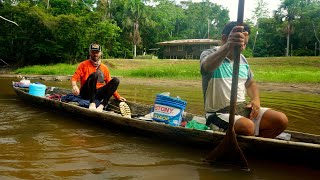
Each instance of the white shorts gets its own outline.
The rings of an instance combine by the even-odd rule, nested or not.
[[[217,127],[226,131],[228,127],[229,118],[229,114],[221,113],[206,113],[206,114],[207,123],[210,117],[210,122],[217,126]],[[269,108],[265,108],[261,107],[258,116],[252,120],[254,122],[255,126],[255,130],[254,135],[257,136],[259,135],[259,130],[261,119],[263,115]],[[235,115],[235,121],[234,123],[243,116],[237,115]],[[208,123],[207,124],[208,126]]]

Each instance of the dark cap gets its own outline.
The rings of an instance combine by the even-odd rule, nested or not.
[[[227,36],[228,36],[234,27],[237,26],[237,22],[236,21],[232,21],[230,22],[224,26],[222,33],[223,36],[223,34]],[[244,30],[242,31],[247,32],[248,32],[249,35],[251,32],[250,26],[248,24],[244,23],[243,22]]]
[[[89,52],[94,51],[101,51],[101,46],[98,44],[92,43],[89,47]]]

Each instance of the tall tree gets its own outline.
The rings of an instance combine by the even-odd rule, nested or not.
[[[279,20],[287,22],[285,24],[284,31],[286,35],[287,39],[286,54],[286,56],[289,56],[290,46],[290,35],[294,33],[293,22],[295,20],[299,18],[299,15],[301,11],[301,9],[306,2],[306,0],[282,0],[282,2],[277,12],[275,12],[279,14],[276,16],[280,19]]]
[[[180,25],[181,25],[179,20],[183,19],[184,13],[182,8],[178,6],[175,5],[173,1],[167,0],[160,0],[156,6],[152,7],[149,8],[149,13],[151,16],[152,20],[156,23],[155,26],[155,36],[158,36],[159,40],[169,40],[173,39],[179,34],[180,30]]]
[[[257,57],[280,56],[283,56],[285,52],[283,50],[285,46],[285,38],[283,37],[281,24],[273,18],[261,18],[259,21],[259,37],[256,42],[255,49],[253,53],[254,56]]]
[[[110,9],[111,5],[111,0],[98,0],[97,5],[97,11],[101,13],[104,21],[107,17],[110,18],[111,18],[111,13]]]
[[[133,41],[134,49],[134,57],[136,57],[137,45],[139,45],[141,41],[141,38],[139,28],[140,22],[143,18],[144,20],[148,17],[144,14],[144,8],[145,6],[141,0],[126,0],[124,6],[125,14],[123,15],[124,25],[126,27],[130,29],[131,28],[132,30],[130,35],[131,35]]]
[[[269,14],[269,12],[267,6],[268,4],[264,1],[266,0],[258,0],[256,3],[256,8],[252,11],[253,13],[252,19],[256,24],[256,31],[255,35],[252,50],[254,54],[254,51],[256,42],[259,32],[259,20],[262,18],[267,18]]]
[[[255,9],[252,11],[253,15],[252,16],[252,20],[257,23],[260,18],[267,18],[269,15],[268,4],[265,0],[257,0]]]
[[[228,10],[225,9],[218,5],[207,0],[200,2],[196,3],[192,3],[191,1],[184,2],[183,6],[185,9],[185,17],[184,21],[185,25],[184,29],[186,29],[182,32],[182,36],[186,38],[197,38],[201,39],[206,38],[219,38],[220,36],[221,29],[225,23],[229,20]]]
[[[317,44],[320,42],[316,39],[319,39],[320,35],[320,5],[319,1],[309,1],[311,2],[307,2],[304,6],[302,6],[300,15],[298,20],[294,22],[295,32],[290,39],[291,40],[291,44],[295,44],[292,53],[293,55],[302,56],[302,55],[307,56],[314,55],[315,53],[315,43],[318,42]]]

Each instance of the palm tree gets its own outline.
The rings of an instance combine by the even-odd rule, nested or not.
[[[125,11],[124,16],[124,26],[131,29],[132,27],[131,37],[133,38],[134,52],[134,57],[136,57],[137,45],[139,45],[141,41],[141,38],[139,30],[139,25],[142,18],[145,18],[144,10],[144,6],[145,6],[141,0],[127,0],[125,3],[124,7]]]
[[[279,8],[278,15],[277,17],[281,19],[280,20],[286,21],[286,26],[284,27],[284,31],[287,37],[287,43],[286,52],[286,56],[289,56],[290,37],[290,35],[294,33],[293,22],[294,20],[299,18],[299,14],[302,7],[305,3],[308,3],[304,0],[283,0]]]

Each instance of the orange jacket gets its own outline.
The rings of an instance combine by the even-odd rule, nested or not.
[[[86,60],[82,62],[81,62],[78,67],[73,76],[71,79],[71,81],[76,81],[76,82],[80,81],[80,82],[81,88],[89,76],[91,74],[94,72],[96,72],[96,67],[91,64],[90,60]],[[100,68],[104,75],[104,79],[105,83],[100,83],[98,81],[96,87],[97,89],[103,86],[107,83],[112,79],[108,68],[106,65],[101,63]],[[112,95],[117,99],[121,98],[117,91]]]

